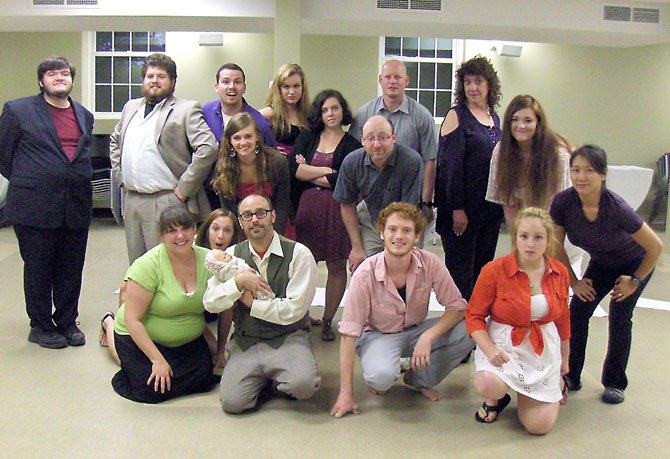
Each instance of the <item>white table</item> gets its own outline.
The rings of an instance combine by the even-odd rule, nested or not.
[[[636,211],[644,201],[649,191],[653,177],[653,169],[645,168],[635,166],[619,165],[608,166],[607,183],[608,188],[624,198],[629,205]]]

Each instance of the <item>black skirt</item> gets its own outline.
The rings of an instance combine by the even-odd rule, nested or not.
[[[172,369],[171,390],[162,393],[154,390],[154,384],[147,385],[147,381],[152,371],[152,363],[129,335],[121,335],[114,333],[116,349],[121,361],[121,370],[115,374],[112,380],[112,386],[117,393],[123,397],[133,401],[151,404],[159,403],[180,396],[196,393],[208,392],[219,380],[212,375],[213,364],[207,343],[202,335],[194,340],[179,347],[169,347],[154,343]]]

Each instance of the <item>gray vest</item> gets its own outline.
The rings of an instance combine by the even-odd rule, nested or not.
[[[244,351],[259,342],[263,342],[277,350],[282,344],[287,336],[301,329],[308,329],[308,314],[293,324],[287,325],[280,325],[250,316],[250,309],[238,301],[236,305],[234,314],[235,328],[233,336],[237,345]],[[271,253],[267,271],[267,281],[277,298],[286,298],[286,290],[289,280],[288,269],[293,257],[295,242],[280,236],[280,242],[284,256],[281,257]],[[242,259],[252,268],[260,272],[251,255],[248,240],[235,245],[234,255]]]

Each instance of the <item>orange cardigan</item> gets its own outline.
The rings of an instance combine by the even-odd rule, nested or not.
[[[506,256],[488,263],[482,270],[477,280],[465,314],[466,325],[469,335],[475,331],[487,329],[486,319],[489,315],[496,322],[512,326],[512,345],[519,346],[530,329],[530,342],[537,354],[542,355],[544,344],[539,326],[554,321],[561,340],[568,340],[570,336],[570,312],[568,307],[569,281],[567,270],[564,265],[551,257],[545,256],[547,268],[542,280],[542,289],[549,305],[547,315],[540,320],[530,321],[530,283],[527,274],[520,271],[516,257],[516,251]]]

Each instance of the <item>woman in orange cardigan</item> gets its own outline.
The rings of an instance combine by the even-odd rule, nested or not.
[[[542,209],[530,207],[519,212],[512,227],[513,253],[489,263],[481,271],[465,314],[467,330],[477,345],[475,353],[475,388],[485,401],[475,415],[477,422],[493,423],[510,401],[509,389],[517,392],[517,412],[522,425],[531,434],[541,435],[551,430],[557,418],[559,405],[563,398],[561,376],[568,371],[570,327],[568,303],[569,276],[566,269],[561,263],[547,255],[547,250],[553,240],[553,225],[548,213]]]

